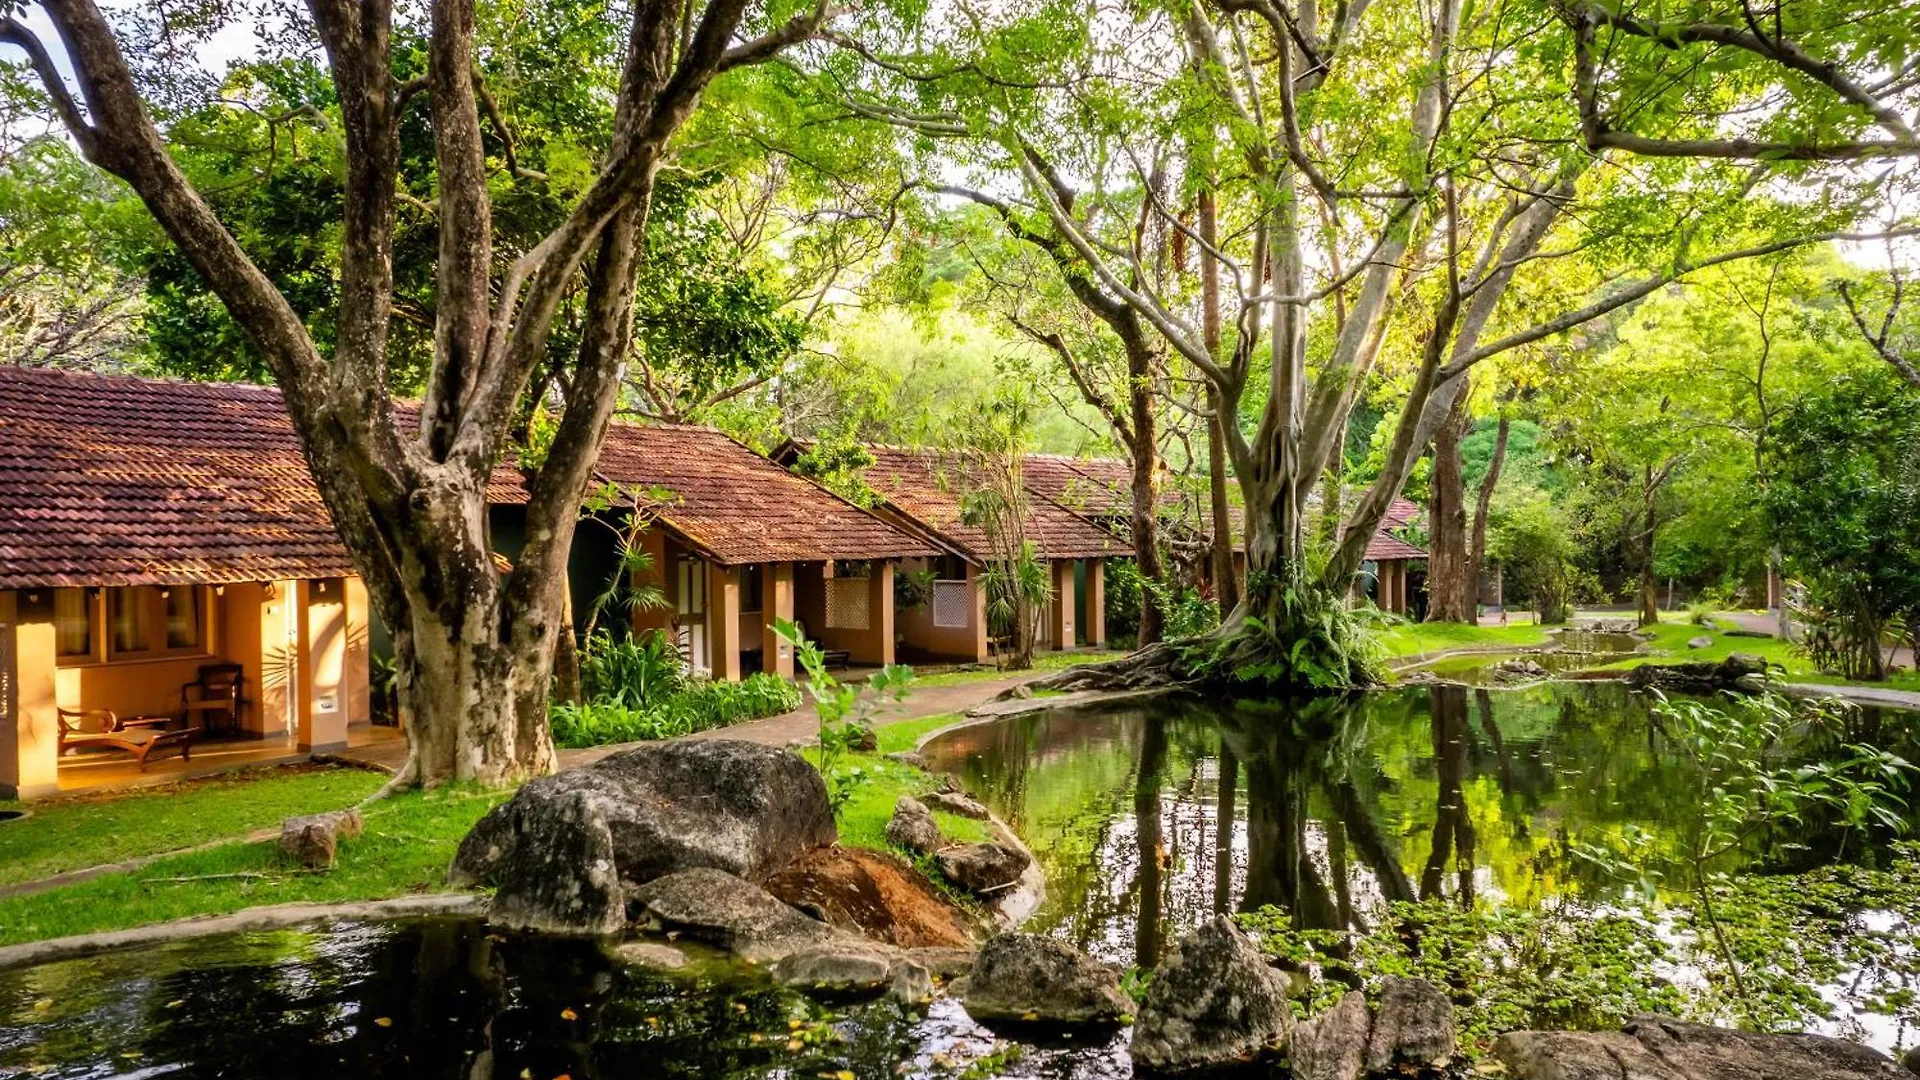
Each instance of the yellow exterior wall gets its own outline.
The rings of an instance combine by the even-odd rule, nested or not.
[[[0,798],[33,798],[57,792],[58,730],[55,682],[55,639],[51,590],[20,593],[0,590]]]
[[[347,602],[344,578],[333,578],[299,582],[299,595],[303,611],[301,656],[305,662],[298,665],[298,683],[303,695],[296,714],[296,746],[303,752],[333,752],[346,748],[350,684],[347,674],[348,638]]]
[[[1093,647],[1105,646],[1106,632],[1104,613],[1105,592],[1104,587],[1104,573],[1105,559],[1094,559],[1088,561],[1087,578],[1088,596],[1086,606],[1086,619],[1088,624],[1084,629],[1085,640]]]
[[[775,620],[792,620],[795,614],[794,563],[775,563],[762,565],[762,625],[760,630],[763,670],[787,679],[795,677],[795,661],[792,647],[774,631]]]
[[[970,614],[968,625],[961,627],[942,627],[935,625],[931,601],[911,611],[896,612],[896,623],[903,633],[906,646],[937,657],[985,662],[989,659],[986,620],[986,599],[978,568],[967,564],[965,581],[969,590]],[[903,572],[926,569],[925,560],[905,560],[902,564]]]

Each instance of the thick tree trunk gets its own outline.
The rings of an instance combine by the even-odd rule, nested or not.
[[[1502,470],[1510,433],[1510,419],[1503,415],[1499,419],[1494,450],[1478,490],[1469,549],[1467,570],[1469,622],[1477,623],[1479,582],[1486,563],[1486,550],[1490,504]]]
[[[579,643],[573,630],[574,615],[571,597],[570,574],[561,581],[562,605],[559,630],[554,637],[552,672],[552,701],[578,705],[583,698]]]
[[[1428,579],[1429,603],[1427,622],[1467,622],[1473,618],[1472,583],[1468,580],[1469,558],[1461,444],[1473,421],[1464,390],[1456,399],[1450,415],[1433,440],[1433,465],[1430,481],[1429,524],[1430,549]]]
[[[1227,415],[1225,398],[1210,380],[1208,384],[1208,451],[1211,534],[1211,570],[1218,608],[1224,620],[1240,604],[1241,590],[1233,556],[1233,541],[1228,480],[1229,461],[1225,425],[1236,420]],[[1219,357],[1221,341],[1221,304],[1218,262],[1206,248],[1217,248],[1217,203],[1211,186],[1206,186],[1198,193],[1199,235],[1204,246],[1198,257],[1201,270],[1203,344],[1209,355]]]
[[[1153,366],[1155,357],[1143,333],[1126,341],[1129,378],[1131,485],[1131,531],[1137,565],[1144,579],[1165,584],[1165,572],[1159,548],[1158,522],[1159,502],[1159,462],[1156,423],[1153,407]],[[1150,590],[1142,589],[1138,644],[1144,646],[1160,642],[1164,636],[1165,615]]]
[[[1656,499],[1657,489],[1652,468],[1648,466],[1643,477],[1643,514],[1644,528],[1640,543],[1639,625],[1648,626],[1658,623],[1657,586],[1655,577],[1654,558],[1657,523]]]

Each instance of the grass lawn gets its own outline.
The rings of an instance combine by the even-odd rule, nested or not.
[[[285,817],[351,806],[376,790],[387,779],[380,773],[346,767],[300,766],[238,773],[215,779],[95,797],[34,803],[29,817],[0,826],[0,885],[39,879],[67,871],[176,850],[276,826]]]
[[[328,902],[375,899],[440,890],[458,842],[486,810],[509,795],[508,791],[451,790],[398,795],[367,808],[364,836],[342,842],[337,868],[327,873],[298,873],[280,862],[276,842],[227,844],[209,850],[161,858],[139,869],[24,896],[0,898],[0,945],[136,926],[194,915],[227,913],[249,907],[295,901]],[[91,854],[82,861],[91,864],[103,861]],[[228,789],[222,797],[238,800],[238,794]]]
[[[942,713],[881,725],[876,728],[880,755],[915,750],[920,740],[931,732],[959,723],[963,718],[959,713]]]
[[[1404,657],[1456,648],[1480,646],[1505,646],[1521,648],[1543,645],[1550,641],[1546,629],[1530,623],[1515,623],[1507,625],[1471,625],[1451,623],[1404,623],[1387,628],[1376,636],[1390,658]]]
[[[1602,666],[1608,670],[1622,670],[1648,663],[1667,663],[1681,661],[1719,661],[1736,652],[1753,654],[1784,669],[1787,681],[1875,687],[1898,690],[1920,691],[1920,675],[1910,670],[1903,671],[1882,682],[1853,681],[1821,673],[1789,643],[1775,638],[1730,634],[1723,625],[1701,626],[1686,621],[1684,616],[1674,615],[1672,621],[1663,621],[1650,629],[1655,636],[1648,644],[1649,653]],[[1712,639],[1712,644],[1698,649],[1688,647],[1687,641],[1703,636]]]
[[[1098,663],[1128,655],[1126,650],[1105,649],[1101,650],[1057,652],[1049,650],[1036,652],[1031,673],[1047,673],[1085,664]],[[989,681],[1021,673],[1005,672],[990,666],[963,668],[917,677],[914,685],[922,687],[937,687]]]

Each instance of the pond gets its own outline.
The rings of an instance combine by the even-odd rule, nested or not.
[[[1123,966],[1151,966],[1181,931],[1214,912],[1273,908],[1309,928],[1377,925],[1388,901],[1433,896],[1520,911],[1561,904],[1601,913],[1620,898],[1621,882],[1570,850],[1579,839],[1634,828],[1661,836],[1686,823],[1686,774],[1656,733],[1646,702],[1617,684],[1557,683],[1510,691],[1434,685],[1289,706],[1176,701],[1049,712],[951,730],[924,748],[1020,830],[1048,873],[1048,897],[1029,928],[1060,936]],[[230,935],[0,973],[0,1077],[485,1077],[854,1078],[999,1076],[1087,1080],[1129,1076],[1124,1034],[1088,1046],[1008,1047],[946,1000],[921,1017],[884,1003],[826,1005],[773,987],[763,974],[714,960],[671,974],[620,966],[591,943],[500,936],[471,921],[443,919]],[[1887,1049],[1913,1043],[1911,914],[1870,908],[1847,911],[1848,924],[1875,931],[1879,958],[1828,966],[1810,988],[1836,1010],[1828,1027]],[[1790,869],[1824,859],[1839,833],[1812,819],[1794,839],[1757,838],[1745,855],[1757,869]],[[1859,713],[1845,737],[1882,743],[1919,758],[1912,715]],[[1885,1016],[1861,1011],[1863,994],[1906,979],[1909,997]],[[1894,848],[1852,842],[1848,862],[1884,867]]]

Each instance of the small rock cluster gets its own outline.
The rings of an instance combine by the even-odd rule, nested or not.
[[[888,842],[914,853],[931,856],[943,877],[976,896],[991,897],[1017,885],[1032,866],[1031,854],[1015,843],[998,841],[952,844],[940,829],[929,806],[975,820],[987,820],[991,816],[984,806],[963,793],[942,791],[917,798],[901,796],[884,832]]]
[[[1663,691],[1708,694],[1725,691],[1753,694],[1763,692],[1766,687],[1767,664],[1763,659],[1751,654],[1735,653],[1720,662],[1700,661],[1671,664],[1646,664],[1628,671],[1625,682],[1635,689],[1657,688]]]

